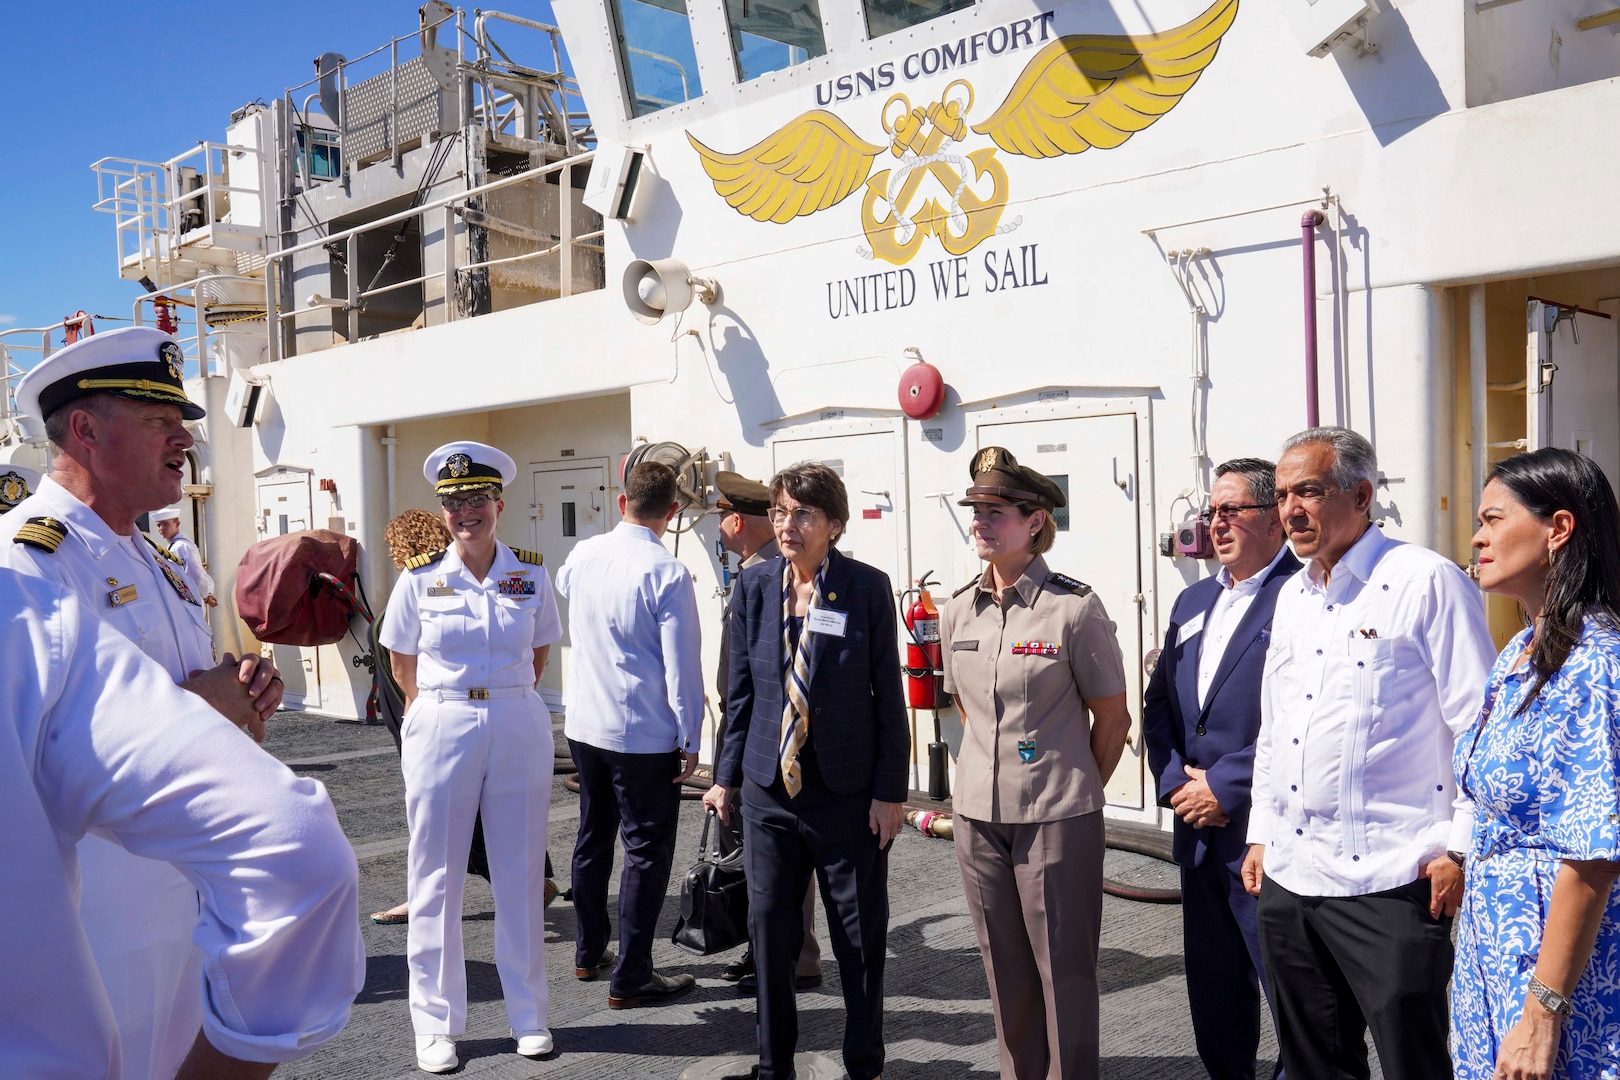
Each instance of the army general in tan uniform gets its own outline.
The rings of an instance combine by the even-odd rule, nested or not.
[[[1123,663],[1114,628],[1099,598],[1084,583],[1049,569],[1044,559],[1057,534],[1051,512],[1067,503],[1060,487],[998,446],[975,454],[965,505],[973,507],[973,539],[986,565],[981,577],[952,596],[942,618],[945,689],[955,695],[965,728],[956,774],[956,851],[992,997],[1003,1077],[1077,1080],[1099,1076],[1099,1010],[1096,971],[1102,900],[1104,784],[1118,763],[1130,728]]]

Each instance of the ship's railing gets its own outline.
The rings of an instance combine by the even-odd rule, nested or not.
[[[559,145],[574,153],[594,139],[577,82],[563,70],[561,32],[555,26],[496,11],[478,11],[470,35],[460,8],[434,18],[428,5],[420,30],[396,38],[354,59],[328,52],[317,61],[317,76],[284,92],[285,107],[295,129],[331,132],[341,156],[338,177],[376,160],[389,159],[398,168],[403,152],[421,140],[476,124],[491,136]],[[545,34],[552,57],[550,71],[518,63],[491,33],[497,21]],[[444,44],[442,31],[453,30],[455,46]],[[474,58],[467,59],[466,42],[472,42]],[[324,119],[317,121],[312,111],[318,107]],[[306,183],[331,177],[302,177]]]
[[[226,291],[229,285],[248,285],[257,296],[265,285],[261,278],[230,274],[206,274],[188,281],[156,289],[136,300],[132,306],[132,323],[144,326],[156,300],[169,299],[178,325],[172,335],[180,345],[185,358],[196,364],[196,375],[204,376],[227,374],[227,365],[222,363],[213,346],[227,344],[233,339],[240,339],[256,347],[264,343],[265,334],[263,302],[247,303],[240,300],[222,299],[209,294]],[[192,312],[190,333],[182,313],[185,308]]]
[[[590,267],[579,259],[594,260],[596,269],[601,268],[603,228],[576,230],[574,199],[576,170],[590,166],[595,152],[587,151],[548,165],[505,177],[348,229],[269,253],[267,260],[267,312],[270,325],[270,360],[278,360],[297,351],[286,324],[314,311],[329,310],[347,315],[346,340],[352,343],[361,337],[360,317],[368,299],[395,291],[443,283],[443,321],[461,318],[459,298],[469,274],[556,258],[556,291],[559,298],[604,287],[601,273],[594,273],[585,287],[576,287],[576,272]],[[442,253],[442,267],[404,280],[358,286],[362,236],[385,228],[396,236],[415,218],[422,237],[443,229],[436,250]],[[295,257],[316,253],[340,259],[349,270],[346,297],[307,296],[302,305],[287,306]],[[490,197],[528,185],[556,184],[555,232],[503,220],[489,209]],[[456,237],[474,228],[501,235],[513,243],[533,245],[531,249],[511,256],[458,261]]]
[[[248,251],[262,246],[263,230],[262,211],[249,223],[227,222],[232,194],[263,197],[261,154],[253,147],[205,141],[162,163],[107,156],[90,165],[97,178],[97,199],[92,209],[114,215],[118,260],[121,270],[140,269],[151,275],[182,258],[182,246],[205,239],[214,241],[216,228],[227,224],[235,238],[222,246]],[[247,183],[231,183],[232,159],[238,172],[248,170]]]
[[[95,317],[88,314],[81,314],[41,327],[16,327],[0,330],[0,368],[4,373],[4,393],[0,395],[0,421],[12,421],[19,416],[15,398],[17,384],[26,372],[51,355],[55,348],[52,343],[52,335],[76,326],[82,331]]]

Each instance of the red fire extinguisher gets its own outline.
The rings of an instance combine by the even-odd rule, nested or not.
[[[915,709],[934,709],[939,707],[942,684],[940,615],[928,589],[930,573],[925,573],[915,590],[907,590],[905,596],[916,595],[916,601],[905,610],[904,621],[910,637],[906,647],[905,673],[907,684],[908,707]]]
[[[908,704],[911,709],[931,709],[933,716],[934,739],[928,746],[929,777],[927,793],[931,799],[940,800],[949,798],[949,748],[941,738],[939,709],[946,704],[943,681],[940,614],[928,590],[931,573],[926,571],[918,580],[917,587],[902,594],[902,607],[906,597],[916,595],[915,603],[904,609],[904,622],[910,639],[907,644],[904,671],[906,677]]]

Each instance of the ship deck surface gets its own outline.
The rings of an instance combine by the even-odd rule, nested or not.
[[[534,1062],[514,1054],[493,961],[493,904],[489,886],[479,877],[468,880],[463,919],[469,990],[467,1033],[458,1040],[462,1065],[455,1076],[502,1078],[675,1077],[704,1056],[748,1054],[755,1048],[755,1004],[718,976],[737,953],[694,957],[668,943],[678,904],[679,876],[695,855],[702,823],[701,804],[687,800],[682,807],[676,862],[654,958],[659,970],[695,974],[698,989],[672,1005],[621,1012],[606,1009],[606,980],[587,984],[572,978],[574,912],[561,898],[548,910],[546,954],[556,1055]],[[952,845],[907,827],[891,852],[885,1080],[914,1080],[996,1076],[999,1061],[984,973],[963,897]],[[1196,1056],[1185,997],[1179,906],[1133,903],[1108,896],[1105,901],[1101,956],[1103,1077],[1113,1080],[1197,1080],[1205,1075]],[[300,773],[323,780],[359,858],[361,913],[387,908],[404,898],[407,832],[398,759],[387,730],[285,712],[272,723],[265,747]],[[368,974],[345,1032],[320,1053],[277,1070],[287,1078],[413,1078],[425,1075],[416,1070],[408,1011],[404,926],[384,927],[365,922]],[[821,989],[800,995],[801,1049],[838,1057],[842,1033],[842,999],[824,920],[817,916],[827,979]],[[562,886],[578,824],[578,800],[557,779],[552,805],[549,846]],[[1269,1076],[1275,1045],[1268,1021],[1263,1031],[1261,1076]]]

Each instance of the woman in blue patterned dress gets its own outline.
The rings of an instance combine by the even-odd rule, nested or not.
[[[1491,674],[1478,724],[1458,741],[1454,763],[1460,787],[1477,806],[1458,933],[1452,999],[1455,1074],[1462,1080],[1620,1079],[1620,894],[1612,889],[1620,864],[1620,566],[1620,516],[1607,479],[1592,461],[1568,450],[1544,449],[1505,460],[1494,468],[1483,492],[1476,536],[1480,585],[1521,603],[1530,625],[1504,649]]]

